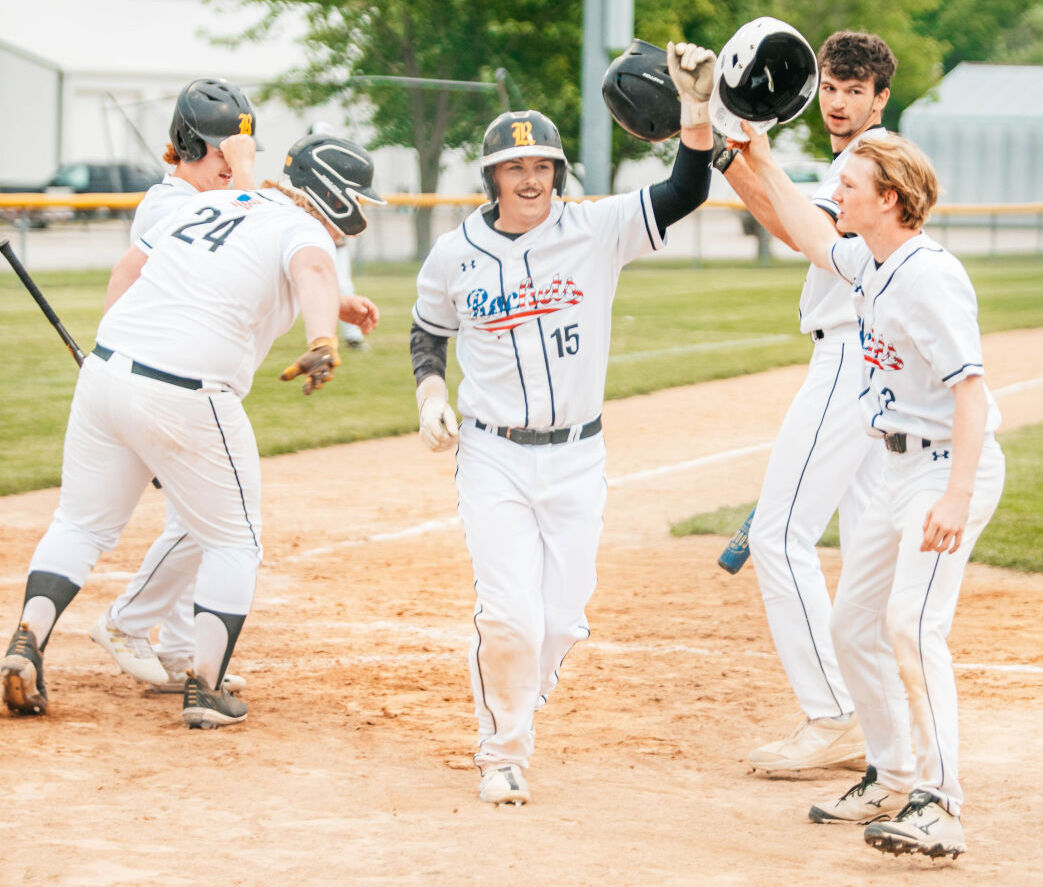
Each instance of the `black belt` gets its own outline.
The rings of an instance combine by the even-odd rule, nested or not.
[[[810,333],[812,340],[821,340],[825,338],[825,331],[821,329],[816,329]]]
[[[480,420],[475,420],[475,426],[479,431],[492,430],[499,436],[523,445],[536,445],[559,444],[568,442],[573,432],[573,428],[564,428],[545,431],[531,429],[517,428],[503,426],[492,428]],[[592,436],[600,432],[602,428],[602,422],[600,414],[596,419],[582,426],[577,439],[581,440]]]
[[[932,442],[926,439],[921,439],[913,436],[909,436],[904,433],[891,433],[884,436],[885,445],[888,450],[895,453],[906,453],[909,441],[921,440],[921,449],[925,449],[930,447]]]
[[[168,373],[137,362],[133,360],[131,368],[131,373],[188,389],[197,390],[203,387],[201,380],[187,378]],[[106,347],[96,343],[92,352],[104,361],[108,361],[114,352]]]

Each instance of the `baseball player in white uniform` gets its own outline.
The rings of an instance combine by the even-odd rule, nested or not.
[[[841,675],[829,630],[831,602],[816,546],[834,513],[839,511],[842,554],[848,555],[859,516],[864,509],[883,455],[861,431],[856,394],[862,389],[861,345],[849,284],[827,271],[811,265],[799,302],[800,329],[813,341],[813,353],[804,382],[787,411],[770,456],[749,534],[749,545],[776,650],[804,715],[792,735],[754,749],[747,758],[754,769],[792,771],[842,764],[862,757],[866,746],[850,694]],[[837,208],[833,196],[850,153],[860,141],[887,134],[880,123],[896,61],[886,43],[875,35],[837,31],[819,49],[819,107],[834,150],[834,160],[811,201],[829,220],[836,220]],[[717,165],[757,219],[774,235],[796,249],[760,183],[733,147],[717,154]]]
[[[91,637],[111,654],[123,671],[163,692],[181,692],[194,654],[194,580],[203,553],[168,500],[166,527],[149,549],[136,575],[90,630]],[[256,119],[250,102],[237,86],[219,79],[195,79],[182,89],[175,104],[164,161],[175,167],[162,181],[151,187],[137,208],[131,226],[131,243],[135,243],[153,227],[202,191],[220,190],[233,186],[244,191],[253,189]],[[245,688],[245,679],[226,672],[223,686],[235,692]],[[149,633],[158,621],[160,628],[154,649],[149,641]]]
[[[854,148],[836,193],[839,232],[861,235],[845,240],[810,205],[793,199],[793,185],[772,161],[766,140],[757,136],[746,151],[786,229],[811,261],[850,284],[862,334],[864,385],[859,399],[866,429],[886,456],[843,566],[831,623],[839,664],[866,734],[866,777],[836,800],[811,807],[812,820],[868,823],[864,840],[882,851],[956,857],[967,849],[960,814],[964,796],[958,779],[958,724],[955,680],[947,642],[964,570],[975,542],[999,503],[1004,477],[1004,457],[993,435],[1001,417],[985,384],[975,291],[960,262],[920,230],[938,195],[938,182],[928,159],[913,143],[894,137],[864,141]]]
[[[601,411],[609,350],[611,307],[620,271],[627,262],[662,248],[665,228],[706,200],[712,135],[706,110],[714,53],[692,46],[695,73],[680,72],[678,86],[683,98],[681,144],[670,180],[626,194],[580,203],[561,202],[567,167],[558,131],[547,117],[535,111],[507,112],[489,124],[483,143],[482,177],[491,202],[472,213],[457,229],[439,238],[420,271],[411,342],[422,440],[436,451],[457,444],[458,503],[475,574],[476,599],[470,666],[479,735],[480,798],[491,803],[525,803],[530,798],[525,774],[534,746],[534,714],[557,684],[559,666],[573,645],[590,634],[583,610],[596,584],[595,562],[606,496]],[[464,374],[458,392],[459,436],[445,381],[446,338],[457,337],[456,354]]]
[[[302,139],[290,149],[280,183],[266,182],[261,190],[202,192],[146,233],[115,266],[97,341],[79,376],[66,436],[60,505],[30,564],[23,612],[0,669],[5,704],[16,713],[40,714],[48,708],[41,656],[55,622],[79,590],[101,552],[113,548],[147,482],[155,476],[203,553],[195,583],[195,661],[184,687],[182,719],[189,727],[219,727],[245,720],[248,706],[222,686],[223,676],[252,600],[261,550],[260,466],[254,434],[241,402],[274,339],[288,330],[301,311],[310,347],[281,377],[305,376],[305,394],[323,386],[337,364],[336,327],[338,316],[371,327],[377,321],[376,307],[366,300],[339,296],[333,265],[334,240],[361,232],[366,224],[356,194],[380,200],[371,187],[372,163],[363,149],[345,140],[319,136]]]

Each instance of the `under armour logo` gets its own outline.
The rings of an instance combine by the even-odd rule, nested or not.
[[[932,451],[932,460],[937,461],[940,459],[947,459],[950,457],[950,453],[947,449],[942,451]]]
[[[925,835],[929,835],[931,829],[934,825],[938,823],[939,818],[938,818],[922,825],[918,824],[916,827]]]

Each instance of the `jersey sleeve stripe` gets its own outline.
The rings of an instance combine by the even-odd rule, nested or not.
[[[837,264],[835,258],[835,251],[837,244],[841,242],[838,240],[831,246],[829,254],[830,262],[836,274],[849,283],[853,283],[852,279],[847,277],[841,270]]]
[[[983,364],[975,363],[968,363],[963,365],[958,369],[942,378],[942,382],[946,384],[950,380],[964,373],[969,370],[978,370],[982,372],[969,373],[969,375],[983,375]]]
[[[649,222],[649,209],[646,203],[646,193],[647,189],[641,189],[640,196],[641,208],[647,236],[653,249],[658,250],[655,237],[653,235]]]
[[[413,307],[413,316],[417,323],[429,332],[436,335],[443,335],[456,333],[459,327],[450,327],[439,324],[424,318],[419,312],[416,306]]]

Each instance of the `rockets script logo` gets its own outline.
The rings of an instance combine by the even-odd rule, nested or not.
[[[583,293],[569,275],[562,281],[562,275],[556,274],[548,285],[537,288],[530,276],[526,277],[521,283],[517,291],[493,297],[483,288],[472,289],[466,296],[466,306],[477,328],[489,332],[502,333],[547,314],[578,304],[583,300]]]

